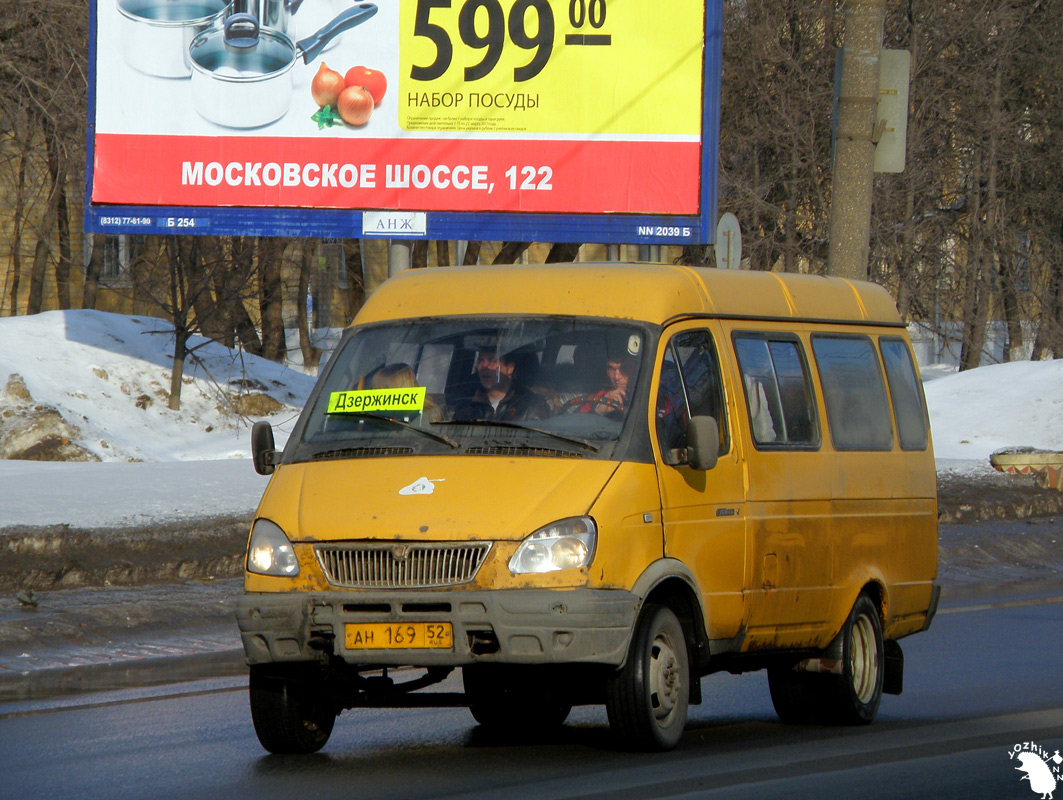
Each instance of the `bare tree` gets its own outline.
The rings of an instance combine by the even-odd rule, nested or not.
[[[83,147],[87,114],[87,54],[88,18],[81,0],[52,0],[45,5],[4,0],[0,5],[0,97],[6,111],[6,129],[17,136],[20,152],[17,207],[19,216],[15,246],[21,250],[23,234],[28,226],[36,229],[36,246],[30,273],[29,314],[42,309],[45,272],[50,263],[54,264],[58,303],[63,309],[70,306],[69,274],[72,264],[67,183],[71,176],[83,175]],[[40,179],[47,187],[43,208],[32,210],[23,191],[26,180]],[[14,277],[10,289],[13,314],[16,310],[21,263],[13,256]]]
[[[262,356],[278,362],[284,362],[286,355],[286,346],[283,316],[283,290],[282,269],[283,253],[287,240],[261,237],[257,243],[257,262],[259,293],[259,311],[262,333]]]

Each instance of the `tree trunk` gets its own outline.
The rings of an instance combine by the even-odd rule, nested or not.
[[[915,212],[916,196],[915,180],[910,169],[903,175],[904,199],[904,217],[902,225],[900,251],[897,261],[897,304],[900,315],[906,321],[911,319],[912,307],[915,292],[912,283],[917,277],[915,244],[916,238]],[[918,64],[922,28],[909,1],[906,13],[906,19],[908,26],[907,47],[913,65]],[[914,141],[919,133],[916,128],[918,119],[915,97],[917,97],[916,75],[912,75],[910,81],[907,126],[908,139]]]
[[[1000,267],[1001,289],[1001,299],[1007,331],[1007,339],[1002,358],[1006,362],[1022,359],[1023,343],[1023,334],[1021,320],[1021,308],[1018,291],[1017,261],[1021,255],[1017,244],[1010,248],[1004,247]]]
[[[65,165],[61,165],[56,181],[59,193],[57,208],[57,224],[59,256],[55,266],[55,276],[57,300],[58,307],[63,311],[72,308],[70,277],[73,262],[71,246],[70,225],[66,189],[67,174]]]
[[[492,264],[510,264],[515,263],[520,256],[530,247],[531,242],[505,242],[499,252],[493,260]]]
[[[449,241],[445,240],[436,240],[436,254],[437,266],[443,267],[451,265],[450,254]]]
[[[189,270],[187,274],[188,293],[200,333],[231,348],[235,343],[233,329],[222,305],[216,298],[224,297],[225,289],[219,274],[221,270],[217,266],[223,259],[217,236],[194,237],[198,243],[197,254],[206,268]],[[186,237],[179,237],[178,241],[183,242]],[[212,289],[212,280],[217,285]]]
[[[41,312],[43,305],[44,288],[46,272],[51,250],[51,238],[56,227],[56,222],[61,195],[60,188],[54,177],[46,209],[42,218],[35,250],[34,260],[31,268],[29,296],[27,303],[27,314],[37,314]]]
[[[182,384],[185,361],[187,353],[187,341],[189,337],[189,333],[186,327],[175,325],[174,353],[172,365],[170,391],[168,399],[168,408],[175,411],[180,410]]]
[[[984,327],[980,328],[977,323],[981,314],[980,310],[986,303],[987,288],[983,276],[985,244],[982,217],[981,190],[981,154],[977,152],[973,154],[973,165],[969,193],[970,215],[971,219],[967,257],[967,279],[963,307],[963,334],[959,367],[960,371],[976,368],[980,364],[982,348],[984,343]]]
[[[1049,257],[1047,267],[1048,272],[1046,292],[1042,304],[1042,311],[1031,357],[1032,360],[1041,360],[1050,352],[1055,360],[1063,357],[1063,261],[1056,257]],[[1058,232],[1056,253],[1063,251],[1063,225]]]
[[[187,342],[190,335],[189,306],[187,302],[185,275],[198,273],[198,242],[196,237],[189,237],[191,241],[186,259],[183,237],[171,237],[166,239],[160,249],[168,259],[170,287],[170,306],[174,328],[174,351],[171,372],[171,382],[168,400],[168,408],[175,411],[180,409],[183,375],[187,350]]]
[[[50,250],[48,245],[43,238],[39,237],[36,245],[33,263],[31,268],[29,294],[27,301],[27,315],[39,314],[43,306],[43,297],[45,274]]]
[[[302,240],[301,245],[301,252],[299,260],[299,267],[297,295],[297,324],[300,346],[304,367],[314,369],[319,365],[321,350],[312,344],[309,326],[308,302],[310,297],[309,286],[314,259],[314,255],[310,240]]]
[[[545,260],[548,263],[574,262],[578,257],[581,245],[578,243],[554,243],[551,247]]]
[[[787,183],[787,208],[783,215],[784,242],[783,271],[787,273],[797,272],[798,266],[798,248],[797,209],[799,203],[798,188],[801,184],[801,167],[798,154],[798,142],[793,142],[790,147],[791,152],[790,179]]]
[[[92,249],[89,261],[86,268],[82,298],[82,309],[95,309],[96,307],[99,277],[101,273],[104,256],[106,235],[102,234],[93,234],[92,239]]]
[[[477,264],[482,245],[482,242],[477,240],[471,240],[473,241],[468,241],[462,262],[463,265],[475,265]]]
[[[254,272],[253,265],[254,252],[252,239],[245,237],[232,237],[232,260],[226,264],[219,264],[215,268],[223,277],[225,293],[218,298],[225,308],[230,328],[245,351],[255,355],[262,356],[263,348],[256,328],[244,304],[245,286]]]
[[[411,255],[411,268],[426,268],[428,263],[428,244],[427,240],[420,240],[414,242]]]
[[[26,164],[25,151],[20,151],[18,169],[17,186],[13,216],[13,232],[11,252],[10,314],[13,316],[18,314],[18,296],[21,274],[22,222],[25,202]]]
[[[365,299],[364,285],[362,280],[361,255],[361,249],[359,239],[345,240],[343,244],[344,268],[347,279],[346,298],[346,304],[347,312],[345,318],[347,325],[351,322],[364,303]]]
[[[281,260],[286,240],[262,237],[258,241],[258,268],[260,292],[259,304],[262,332],[262,352],[264,357],[283,364],[286,357],[286,346],[283,313],[283,284],[281,268]]]

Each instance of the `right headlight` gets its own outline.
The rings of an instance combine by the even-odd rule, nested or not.
[[[298,562],[292,546],[282,529],[270,520],[258,519],[253,526],[248,546],[246,565],[249,572],[266,575],[292,577],[298,574],[299,570]]]
[[[509,561],[509,570],[514,574],[540,573],[584,567],[590,564],[593,558],[596,545],[597,531],[595,521],[589,517],[575,517],[559,520],[534,532],[523,541]]]

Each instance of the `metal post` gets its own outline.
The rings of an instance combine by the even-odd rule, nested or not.
[[[389,240],[388,245],[388,276],[392,277],[396,275],[400,272],[410,268],[412,260],[412,254],[413,240]]]
[[[828,262],[828,274],[857,279],[867,279],[868,269],[876,129],[876,113],[879,94],[879,57],[881,51],[886,0],[847,0],[846,10],[841,80],[833,173]]]

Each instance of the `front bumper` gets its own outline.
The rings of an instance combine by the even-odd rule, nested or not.
[[[639,601],[633,593],[619,590],[574,589],[565,591],[521,589],[504,591],[351,593],[334,591],[284,594],[248,593],[239,598],[236,612],[248,664],[327,660],[334,655],[351,664],[370,666],[458,666],[477,662],[519,664],[599,663],[617,666],[624,662]],[[344,632],[346,623],[450,622],[454,631],[452,650],[346,650]]]

